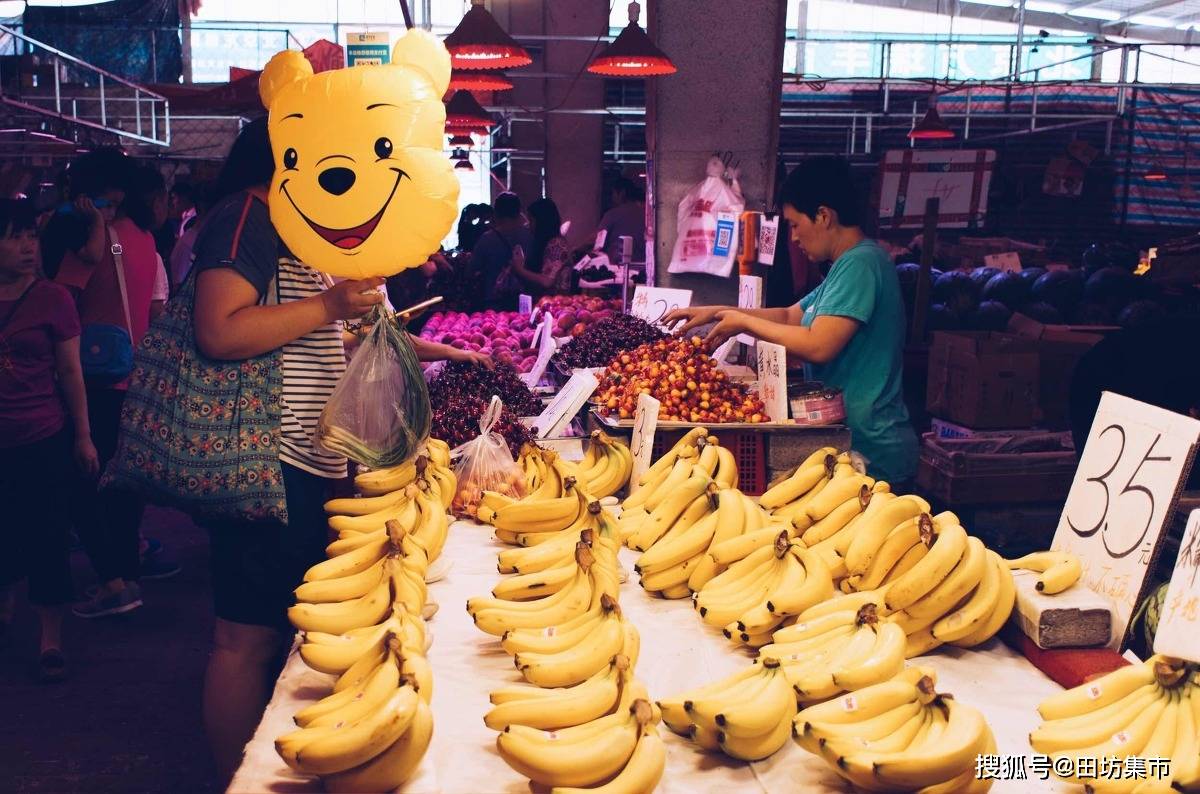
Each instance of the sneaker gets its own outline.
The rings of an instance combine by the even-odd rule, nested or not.
[[[75,616],[86,619],[96,618],[127,613],[143,606],[140,590],[136,583],[127,583],[124,589],[117,593],[106,596],[98,595],[91,600],[79,604],[73,607],[72,611]]]
[[[140,580],[157,580],[170,578],[181,572],[181,567],[177,562],[155,558],[143,558],[140,569],[139,576]]]

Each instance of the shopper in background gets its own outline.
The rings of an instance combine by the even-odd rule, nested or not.
[[[485,203],[467,204],[461,212],[457,228],[458,246],[459,250],[470,252],[483,234],[492,226],[494,214],[491,206]]]
[[[155,316],[162,311],[162,300],[166,293],[166,277],[149,230],[157,219],[162,177],[126,163],[127,172],[122,181],[129,188],[111,223],[104,223],[100,212],[92,207],[94,227],[103,241],[101,258],[94,258],[90,242],[77,253],[69,250],[62,258],[56,280],[75,294],[85,341],[89,338],[89,327],[114,327],[128,332],[128,342],[135,350]],[[139,529],[144,505],[136,495],[122,492],[97,492],[96,482],[88,482],[73,503],[76,528],[101,583],[94,597],[72,609],[82,619],[125,613],[142,606],[142,593],[137,580],[143,576]],[[128,374],[85,374],[91,430],[103,469],[115,451]],[[167,563],[162,570],[147,571],[154,577],[172,576],[180,567]]]
[[[77,281],[110,257],[105,225],[114,219],[119,205],[124,201],[131,173],[130,159],[118,148],[108,147],[85,153],[73,160],[61,176],[62,201],[41,231],[41,248],[44,271],[48,278],[57,279],[64,260],[70,254],[67,265],[78,270],[69,279]]]
[[[518,246],[526,251],[531,250],[534,237],[522,217],[520,200],[515,193],[505,192],[496,197],[494,204],[494,219],[492,228],[483,234],[472,250],[473,268],[480,273],[484,283],[484,302],[493,308],[512,309],[516,307],[517,296],[520,291],[520,283],[511,268],[514,253]]]
[[[633,181],[622,177],[615,182],[611,191],[612,206],[602,217],[597,230],[605,232],[604,250],[613,264],[620,262],[621,250],[620,237],[627,236],[632,237],[632,261],[643,261],[645,251],[645,230],[646,224],[644,198],[642,192]]]
[[[861,227],[866,209],[852,182],[848,161],[831,157],[805,160],[792,171],[782,189],[781,201],[793,238],[813,261],[834,263],[825,280],[797,303],[787,308],[750,309],[710,306],[675,310],[664,318],[667,323],[681,322],[682,333],[715,322],[706,339],[712,347],[741,332],[786,347],[790,355],[806,362],[809,378],[842,389],[854,449],[864,453],[871,475],[900,487],[915,476],[918,444],[903,400],[902,377],[905,313],[895,269],[889,257],[876,242],[866,237]]]
[[[328,534],[323,506],[335,481],[347,475],[347,460],[314,450],[311,428],[345,368],[342,320],[360,318],[383,300],[382,279],[346,280],[327,289],[319,273],[280,253],[281,243],[271,223],[265,197],[274,168],[265,118],[244,126],[229,155],[218,183],[218,199],[199,233],[195,248],[194,331],[199,352],[216,360],[241,361],[281,349],[283,372],[280,449],[288,522],[209,521],[215,625],[204,690],[204,720],[218,773],[228,782],[271,694],[271,682],[292,635],[285,613],[306,569],[323,558]]]
[[[512,272],[523,282],[522,291],[532,295],[553,294],[566,294],[570,292],[572,271],[569,248],[561,233],[562,220],[556,204],[550,198],[540,198],[530,204],[527,211],[532,222],[533,244],[528,252],[519,247],[514,250],[512,258]]]
[[[194,245],[202,223],[207,214],[211,202],[210,189],[196,187],[188,187],[192,200],[192,209],[184,212],[181,232],[172,249],[168,259],[169,267],[168,271],[172,292],[182,284],[191,268]]]
[[[66,671],[61,629],[65,606],[73,600],[68,539],[73,483],[82,478],[93,480],[99,472],[98,453],[92,441],[79,353],[79,319],[69,291],[42,276],[33,209],[27,202],[0,201],[0,498],[4,506],[4,553],[0,555],[0,636],[5,634],[14,617],[16,581],[28,577],[28,596],[40,623],[38,675],[44,681],[62,680]]]

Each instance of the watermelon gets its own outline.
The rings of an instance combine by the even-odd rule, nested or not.
[[[935,303],[930,306],[927,320],[929,331],[948,330],[956,330],[962,327],[962,318],[943,303]]]
[[[950,271],[941,275],[933,284],[932,294],[934,302],[943,304],[956,315],[963,316],[974,309],[977,305],[979,299],[980,289],[967,273],[960,271]]]
[[[983,301],[967,319],[969,326],[972,330],[985,331],[1002,331],[1006,329],[1012,312],[1008,307],[997,301]]]
[[[1082,268],[1089,274],[1109,266],[1110,260],[1107,249],[1103,246],[1097,243],[1091,243],[1084,251],[1081,257]]]
[[[1107,267],[1093,273],[1085,282],[1084,299],[1088,302],[1104,305],[1113,317],[1129,303],[1139,298],[1142,281],[1127,270],[1117,267]]]
[[[1154,324],[1164,319],[1165,311],[1162,305],[1152,300],[1136,300],[1124,307],[1117,316],[1116,320],[1117,324],[1124,328],[1143,328]]]
[[[1067,314],[1070,322],[1079,325],[1112,325],[1115,320],[1115,311],[1107,304],[1090,301],[1083,301]]]
[[[918,279],[920,271],[920,265],[916,263],[904,263],[896,266],[896,272],[904,302],[910,313],[914,303]]]
[[[1014,310],[1018,308],[1028,301],[1031,290],[1031,283],[1021,277],[1020,273],[1012,272],[1001,272],[991,278],[984,287],[982,293],[983,299],[987,301],[997,301]]]
[[[970,276],[981,291],[990,279],[1001,272],[998,268],[986,266],[980,266],[971,271]]]
[[[1033,301],[1048,303],[1065,315],[1083,298],[1083,273],[1079,270],[1056,270],[1045,273],[1034,282],[1032,290]]]
[[[1048,271],[1043,268],[1037,267],[1023,268],[1019,274],[1021,278],[1027,282],[1031,289],[1034,282]]]
[[[1034,302],[1028,304],[1021,308],[1021,313],[1040,323],[1049,325],[1062,323],[1064,318],[1061,312],[1053,306],[1044,302]]]

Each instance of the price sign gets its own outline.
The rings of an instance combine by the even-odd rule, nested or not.
[[[543,411],[532,425],[539,439],[553,435],[560,435],[598,387],[599,382],[595,375],[585,370],[577,370],[567,382],[559,393]]]
[[[1191,661],[1200,661],[1200,510],[1194,510],[1190,515],[1181,541],[1180,548],[1160,614],[1154,642],[1154,652]]]
[[[638,398],[634,419],[634,424],[630,449],[633,459],[632,472],[629,483],[629,494],[635,492],[639,486],[639,481],[651,464],[653,444],[661,402],[648,394],[642,393]]]
[[[518,310],[519,314],[528,316],[532,314],[533,307],[532,300],[532,296],[527,294],[520,294],[518,298]]]
[[[1105,391],[1102,397],[1052,543],[1052,549],[1068,551],[1081,558],[1084,584],[1114,601],[1114,643],[1124,644],[1133,611],[1144,596],[1146,576],[1158,555],[1164,528],[1169,524],[1180,488],[1190,470],[1200,430],[1199,421]]]
[[[753,276],[739,276],[739,291],[738,308],[761,309],[763,300],[762,289],[763,281],[761,277]],[[754,344],[756,340],[748,334],[738,334],[737,340],[749,346]]]
[[[737,219],[733,213],[718,211],[713,251],[714,256],[723,257],[729,255],[735,243]]]
[[[689,307],[692,296],[692,290],[650,287],[640,285],[635,288],[633,299],[628,310],[630,314],[667,330],[661,321],[666,314],[675,309]]]
[[[553,316],[547,311],[537,334],[538,355],[532,369],[521,376],[527,387],[533,389],[540,382],[557,347],[553,332]]]
[[[1007,252],[1002,254],[985,255],[984,260],[986,266],[997,268],[1002,271],[1013,272],[1021,272],[1022,268],[1018,252]]]
[[[607,238],[607,230],[602,229],[597,232],[593,249],[595,251],[604,251]]]
[[[758,263],[768,266],[774,266],[775,256],[780,222],[778,218],[770,218],[764,217],[760,223],[758,247]]]
[[[764,403],[767,415],[772,422],[786,422],[788,418],[788,408],[786,378],[786,349],[781,345],[760,341],[757,346],[758,380],[758,393]]]

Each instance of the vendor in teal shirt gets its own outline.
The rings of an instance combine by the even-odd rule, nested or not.
[[[842,389],[854,449],[866,456],[870,475],[898,485],[914,478],[917,460],[917,442],[902,396],[902,360],[905,337],[905,313],[895,269],[887,252],[862,232],[863,203],[853,187],[848,162],[840,158],[812,158],[795,167],[783,187],[781,201],[794,240],[814,262],[834,262],[825,280],[795,305],[785,308],[751,309],[711,306],[676,310],[663,319],[668,323],[682,320],[681,333],[715,322],[706,340],[712,347],[741,332],[785,347],[790,355],[805,361],[809,378]]]

